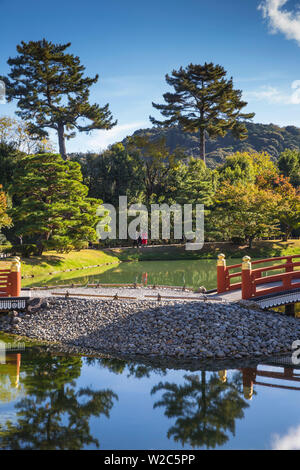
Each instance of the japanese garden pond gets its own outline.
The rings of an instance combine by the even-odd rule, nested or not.
[[[123,262],[112,267],[108,266],[99,268],[87,269],[70,273],[61,273],[51,276],[41,278],[25,279],[22,281],[22,285],[27,287],[34,286],[77,283],[85,284],[92,283],[141,283],[146,274],[148,284],[182,286],[191,287],[196,288],[203,285],[208,289],[212,289],[216,287],[216,260],[181,260],[177,261],[153,261]],[[228,264],[235,264],[241,261],[236,259],[228,261]]]
[[[41,346],[26,346],[23,350],[19,342],[18,349],[2,351],[0,358],[0,449],[186,449],[261,449],[300,448],[300,370],[270,364],[248,365],[238,364],[219,370],[217,363],[209,370],[204,370],[203,365],[165,367],[154,364],[108,357],[99,358],[76,356],[60,353],[51,353]],[[12,338],[1,334],[0,340],[8,345]]]

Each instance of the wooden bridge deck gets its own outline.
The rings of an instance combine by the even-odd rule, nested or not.
[[[268,296],[267,294],[260,297],[259,295],[260,291],[265,291],[266,289],[270,289],[282,286],[282,282],[275,282],[263,284],[257,287],[257,297],[249,299],[255,301],[262,306],[266,307],[298,302],[300,301],[300,289],[298,288],[293,289],[293,284],[300,283],[300,270],[299,273],[299,277],[295,278],[292,283],[291,289],[287,291],[272,293]],[[208,297],[223,300],[229,302],[233,302],[241,300],[241,289],[237,289],[235,290],[229,291],[218,294],[216,293],[209,294]]]

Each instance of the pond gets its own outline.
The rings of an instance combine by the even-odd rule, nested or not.
[[[202,364],[191,370],[187,368],[165,368],[138,362],[109,358],[74,357],[62,354],[51,354],[41,347],[27,347],[23,351],[19,344],[19,349],[2,351],[0,358],[0,449],[172,449],[263,449],[300,448],[300,370],[278,367],[269,364],[247,367],[237,366],[228,370],[203,370]],[[7,343],[12,340],[2,334],[0,339]]]
[[[47,285],[79,283],[83,284],[94,283],[141,283],[143,275],[147,274],[147,284],[183,286],[196,288],[202,286],[211,289],[216,287],[216,260],[181,260],[179,261],[158,261],[124,262],[113,267],[104,269],[100,268],[79,271],[71,273],[63,273],[50,277],[26,279],[21,282],[24,287]],[[238,260],[234,260],[231,264],[241,262]]]
[[[217,282],[217,277],[216,260],[204,260],[152,261],[124,262],[110,267],[106,266],[101,268],[85,269],[75,272],[61,273],[54,275],[22,280],[22,287],[28,287],[50,285],[77,284],[112,283],[143,283],[143,279],[146,279],[148,284],[191,287],[196,289],[201,286],[205,286],[207,290],[216,288]],[[242,259],[232,259],[228,261],[228,265],[232,265],[241,263]],[[281,271],[269,271],[268,274],[277,274]],[[265,263],[260,266],[267,266],[269,263]],[[240,271],[240,269],[236,269],[231,272]]]

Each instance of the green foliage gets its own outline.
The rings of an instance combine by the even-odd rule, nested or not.
[[[15,148],[13,144],[0,143],[0,183],[3,187],[5,191],[9,191],[10,185],[11,185],[14,172],[17,167],[19,162],[24,154]]]
[[[18,57],[10,58],[7,62],[10,67],[10,72],[7,77],[1,77],[6,85],[7,100],[16,99],[18,108],[16,114],[29,123],[28,129],[31,134],[41,138],[47,137],[49,128],[57,131],[60,151],[62,157],[66,159],[65,138],[73,138],[77,131],[89,132],[94,129],[110,129],[117,123],[112,121],[112,117],[108,104],[102,107],[97,104],[90,105],[89,100],[89,88],[98,81],[98,74],[93,78],[83,77],[85,67],[81,65],[79,57],[65,52],[72,43],[62,44],[54,44],[44,39],[39,41],[22,42],[17,47]],[[83,123],[82,118],[88,122]]]
[[[246,122],[245,125],[247,129],[247,140],[241,141],[234,138],[231,132],[228,132],[226,136],[213,138],[206,136],[206,159],[208,166],[214,168],[218,165],[224,163],[226,157],[237,152],[259,153],[264,152],[268,153],[275,162],[278,159],[281,153],[288,149],[295,150],[297,153],[300,146],[300,128],[292,126],[281,127],[274,124],[265,124]],[[178,124],[171,127],[156,127],[137,130],[133,135],[146,136],[152,140],[156,140],[163,137],[171,154],[176,148],[180,147],[187,155],[191,156],[198,157],[199,153],[199,132],[185,132]]]
[[[160,398],[154,403],[154,408],[163,408],[165,416],[172,419],[172,424],[167,433],[167,437],[184,446],[195,448],[204,447],[208,449],[223,445],[228,441],[230,434],[235,434],[235,420],[244,418],[244,412],[249,406],[242,396],[241,387],[241,379],[239,375],[222,383],[216,373],[208,374],[204,371],[198,374],[186,374],[184,383],[180,384],[167,382],[161,382],[152,388],[151,395],[160,392]]]
[[[233,88],[232,78],[227,79],[225,70],[222,66],[211,63],[206,63],[202,65],[189,64],[185,69],[181,66],[179,71],[173,70],[171,76],[166,75],[166,82],[174,88],[174,93],[167,92],[163,96],[166,104],[153,104],[167,119],[161,122],[150,116],[151,122],[157,125],[170,126],[177,124],[181,126],[183,131],[199,133],[200,157],[205,161],[206,150],[205,141],[206,133],[210,138],[223,137],[230,131],[234,137],[244,141],[247,137],[247,129],[243,121],[254,117],[254,113],[241,113],[242,109],[248,104],[241,99],[242,92]]]
[[[289,177],[291,182],[295,187],[300,185],[300,149],[287,149],[280,154],[278,161],[278,167],[280,171],[285,177]]]
[[[84,184],[89,188],[89,196],[103,199],[107,203],[118,206],[120,196],[127,195],[129,204],[130,203],[139,199],[143,184],[143,178],[142,161],[138,152],[133,150],[129,152],[122,143],[118,143],[113,145],[107,150],[98,155],[93,153],[81,154],[74,154],[70,157],[81,164]]]
[[[255,177],[253,165],[253,160],[249,154],[245,153],[239,153],[239,152],[227,157],[226,158],[225,163],[218,167],[219,179],[220,183],[227,181],[233,184],[237,182],[255,182]]]
[[[9,246],[3,251],[6,253],[13,254],[11,255],[17,256],[24,257],[28,258],[32,256],[37,256],[39,253],[39,248],[34,244],[23,244],[21,245],[17,245]]]
[[[24,358],[22,357],[22,373],[20,377],[20,386],[25,392],[23,397],[15,403],[16,418],[0,424],[0,449],[29,450],[37,449],[48,450],[79,450],[92,445],[98,448],[100,444],[97,438],[93,436],[90,427],[91,417],[101,421],[101,416],[110,417],[110,412],[119,397],[110,389],[98,389],[87,387],[76,387],[76,382],[81,373],[82,361],[81,357],[56,357],[35,348],[29,349]]]
[[[0,229],[4,227],[10,227],[12,222],[7,212],[7,199],[5,194],[3,190],[2,191],[2,187],[0,184]]]
[[[210,207],[212,203],[212,199],[217,182],[218,175],[213,171],[206,167],[203,161],[195,158],[190,158],[184,168],[181,185],[179,192],[179,197],[178,201],[182,204],[204,204],[206,208]]]
[[[210,222],[217,238],[219,233],[224,240],[240,238],[249,243],[249,249],[252,245],[252,241],[256,238],[266,237],[274,235],[278,229],[279,220],[278,215],[278,207],[279,199],[273,191],[266,189],[262,189],[252,183],[246,183],[239,182],[233,185],[226,182],[219,188],[214,197],[214,207]]]
[[[14,176],[13,193],[14,208],[10,211],[15,224],[15,235],[22,236],[27,240],[36,242],[40,255],[46,247],[58,247],[58,249],[68,250],[68,245],[73,245],[74,242],[97,241],[95,227],[100,218],[96,216],[96,211],[102,201],[87,197],[88,188],[82,184],[82,176],[79,163],[63,160],[60,155],[50,154],[40,154],[22,158]]]

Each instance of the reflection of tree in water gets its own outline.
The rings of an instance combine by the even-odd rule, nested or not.
[[[158,375],[164,376],[167,372],[167,368],[154,368],[153,366],[135,362],[130,360],[125,360],[114,358],[92,358],[90,357],[85,359],[89,365],[99,364],[98,365],[106,368],[112,372],[117,374],[121,374],[127,371],[127,377],[142,378],[149,378],[151,373]]]
[[[182,386],[175,383],[161,382],[151,390],[151,395],[161,391],[164,392],[161,399],[154,404],[154,408],[161,407],[165,407],[165,415],[169,418],[176,418],[175,424],[169,429],[167,436],[184,445],[186,444],[195,447],[204,446],[208,448],[214,448],[225,444],[229,438],[228,433],[235,434],[235,420],[244,418],[244,409],[249,406],[242,397],[241,380],[240,374],[235,374],[230,381],[221,381],[216,373],[212,373],[207,380],[206,372],[202,371],[200,376],[196,374],[184,376],[185,382]]]
[[[39,357],[32,357],[23,362],[22,369],[25,374],[21,379],[27,393],[26,397],[20,400],[15,406],[17,410],[17,424],[7,421],[5,426],[0,426],[0,449],[81,449],[84,445],[93,444],[99,448],[99,442],[90,433],[89,420],[91,416],[99,416],[103,414],[108,417],[114,402],[118,397],[110,390],[94,391],[87,387],[77,389],[75,380],[80,376],[82,363],[81,358],[73,357],[54,357],[50,355],[39,353]]]

